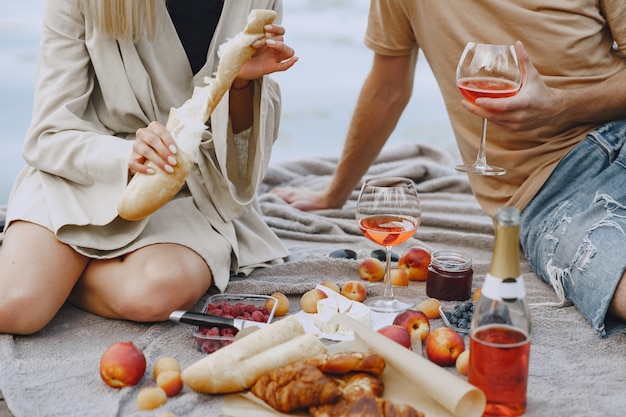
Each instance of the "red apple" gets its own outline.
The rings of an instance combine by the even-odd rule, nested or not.
[[[425,342],[425,347],[428,358],[433,362],[441,366],[450,366],[455,365],[457,358],[465,349],[465,344],[462,336],[454,330],[448,327],[440,327],[431,331]]]
[[[469,349],[468,349],[464,351],[457,357],[455,364],[458,371],[460,375],[466,376],[468,375],[469,365]]]
[[[414,281],[423,281],[427,280],[428,274],[428,267],[430,263],[430,252],[424,248],[418,247],[413,247],[406,250],[402,255],[398,261],[398,269],[405,270],[407,273],[409,280]]]
[[[409,332],[413,339],[414,334],[418,335],[421,342],[424,342],[430,332],[430,324],[429,320],[423,312],[412,309],[408,309],[398,314],[392,323],[398,325],[405,327]]]
[[[391,275],[391,284],[394,286],[403,286],[405,287],[409,285],[409,278],[408,274],[405,270],[401,269],[391,269],[390,273]]]
[[[381,327],[378,332],[410,350],[412,345],[411,341],[411,337],[409,331],[404,327],[396,324],[392,324]]]
[[[102,356],[100,362],[100,374],[103,381],[112,387],[119,388],[138,384],[144,375],[146,368],[146,360],[142,351],[131,342],[116,342],[107,349]]]
[[[315,288],[308,291],[302,295],[301,300],[301,306],[302,310],[308,313],[317,313],[317,302],[322,299],[324,299],[328,297],[326,293],[321,290]]]
[[[368,257],[361,261],[359,265],[359,276],[364,280],[373,282],[377,282],[383,280],[385,273],[385,266],[378,258]]]
[[[348,281],[343,284],[341,291],[341,295],[351,300],[361,302],[365,300],[367,293],[366,286],[365,288],[364,284],[358,281]]]

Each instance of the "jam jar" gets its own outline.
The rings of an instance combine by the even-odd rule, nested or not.
[[[463,253],[450,250],[442,250],[431,253],[431,259],[426,286],[426,292],[429,297],[447,301],[464,301],[471,297],[473,273],[471,256]]]

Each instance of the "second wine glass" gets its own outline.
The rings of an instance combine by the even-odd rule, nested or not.
[[[384,295],[366,298],[365,303],[374,311],[388,313],[403,311],[414,306],[411,301],[398,298],[394,296],[391,281],[391,248],[406,241],[413,236],[421,221],[422,212],[418,194],[415,185],[411,179],[399,177],[380,177],[367,179],[364,183],[359,194],[356,210],[356,219],[361,231],[368,239],[384,247],[386,251],[386,271],[384,281]]]
[[[456,74],[457,87],[465,99],[473,103],[479,97],[498,98],[514,96],[520,90],[522,77],[514,45],[499,45],[468,42],[458,63]],[[506,169],[489,165],[486,160],[486,147],[487,119],[483,118],[478,154],[474,163],[456,166],[457,170],[471,174],[492,175],[502,175],[506,173]]]

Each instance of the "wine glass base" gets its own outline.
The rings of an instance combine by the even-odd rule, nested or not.
[[[506,169],[498,167],[487,165],[483,165],[474,164],[470,165],[458,165],[454,168],[458,171],[463,172],[470,174],[482,175],[489,176],[497,176],[506,174]]]
[[[366,305],[373,311],[381,313],[397,313],[408,309],[414,307],[414,303],[409,300],[398,298],[392,298],[381,296],[375,297],[368,297],[364,302],[365,306]]]

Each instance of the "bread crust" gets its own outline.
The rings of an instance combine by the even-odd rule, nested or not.
[[[264,26],[274,21],[276,14],[273,10],[253,9],[249,14],[246,28],[234,38],[220,46],[221,54],[220,60],[214,79],[209,79],[207,86],[200,88],[207,90],[205,94],[194,91],[194,96],[178,109],[171,109],[166,127],[172,134],[178,146],[177,163],[173,173],[166,172],[151,162],[145,163],[155,170],[155,174],[136,173],[128,184],[118,204],[118,213],[121,218],[131,221],[141,220],[153,213],[175,196],[184,184],[189,172],[193,165],[193,158],[180,143],[188,138],[177,137],[176,132],[184,132],[183,126],[187,120],[192,120],[197,123],[206,123],[215,108],[230,87],[241,68],[254,54],[255,50],[251,44],[265,35]],[[199,107],[195,101],[204,100]],[[199,139],[190,141],[199,143]]]

